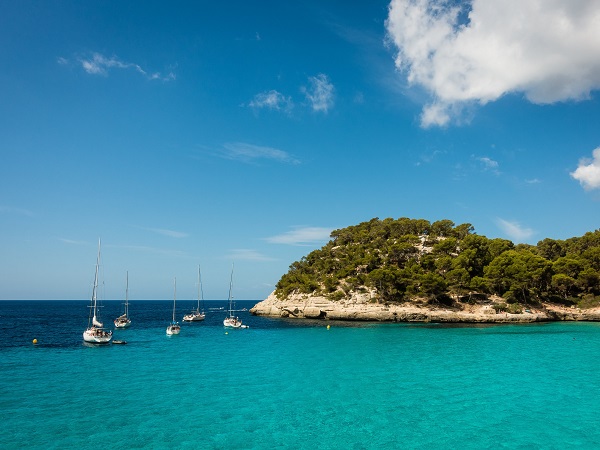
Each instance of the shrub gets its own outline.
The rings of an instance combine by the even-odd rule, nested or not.
[[[493,305],[494,310],[498,313],[501,312],[507,312],[508,310],[508,305],[505,303],[497,303]]]
[[[517,303],[513,303],[508,305],[508,312],[512,314],[519,314],[523,312],[523,306]]]
[[[600,306],[600,296],[595,296],[592,294],[588,294],[583,296],[578,302],[578,306],[583,309],[592,308]]]
[[[333,301],[339,301],[344,298],[345,298],[346,294],[342,291],[339,290],[329,295],[329,298]]]

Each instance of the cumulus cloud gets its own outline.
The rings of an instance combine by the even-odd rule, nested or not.
[[[223,150],[222,155],[228,159],[236,160],[244,162],[250,162],[261,159],[273,160],[278,162],[290,164],[299,164],[299,161],[286,152],[275,148],[254,145],[246,143],[237,142],[235,143],[227,143],[223,145]]]
[[[309,77],[309,87],[302,87],[301,89],[312,108],[315,111],[327,113],[334,105],[334,87],[325,74],[319,74],[314,77]]]
[[[256,109],[260,109],[264,108],[273,110],[289,112],[293,107],[293,103],[291,98],[287,97],[275,90],[268,91],[257,94],[249,104],[249,106]]]
[[[578,167],[575,171],[569,174],[574,178],[579,181],[583,188],[587,190],[600,189],[600,146],[593,151],[592,155],[593,155],[592,159],[586,158],[580,160]]]
[[[475,0],[460,2],[449,0],[391,0],[386,26],[389,40],[397,48],[396,67],[406,73],[409,84],[421,86],[431,95],[431,102],[423,107],[421,122],[423,127],[446,125],[460,115],[463,107],[475,104],[485,104],[511,93],[521,93],[531,102],[540,104],[589,98],[591,91],[600,88],[600,4],[595,0],[566,1],[562,0],[505,0],[501,1]]]
[[[176,79],[175,74],[171,71],[165,75],[158,72],[148,72],[139,65],[134,63],[123,61],[115,56],[107,57],[99,53],[93,53],[90,57],[77,59],[78,64],[80,64],[84,71],[89,74],[107,76],[111,69],[132,70],[139,73],[148,79],[152,80],[171,81]],[[66,59],[60,56],[58,63],[64,66],[70,62]]]
[[[296,227],[295,229],[278,235],[266,238],[265,240],[270,243],[293,245],[307,245],[326,241],[328,240],[333,229],[320,227]]]
[[[517,222],[513,222],[498,218],[497,220],[497,224],[501,229],[510,239],[518,242],[522,242],[534,235],[534,230],[522,226]]]

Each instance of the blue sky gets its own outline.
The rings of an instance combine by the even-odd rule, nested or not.
[[[559,1],[453,2],[410,0],[348,2],[339,1],[263,2],[49,1],[9,0],[0,4],[0,299],[86,299],[90,296],[98,238],[102,239],[102,276],[105,299],[123,299],[128,270],[131,299],[172,299],[172,279],[177,276],[178,299],[195,298],[196,265],[201,264],[206,299],[227,299],[230,265],[235,262],[234,296],[239,299],[264,299],[292,263],[327,242],[330,231],[375,218],[404,217],[471,223],[478,234],[534,244],[544,238],[567,239],[598,228],[600,219],[600,6],[597,1]]]

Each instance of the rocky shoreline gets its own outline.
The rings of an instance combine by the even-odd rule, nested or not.
[[[600,321],[600,308],[587,309],[571,308],[558,305],[546,304],[528,309],[524,309],[522,313],[497,312],[491,304],[461,305],[461,308],[445,308],[441,306],[419,305],[407,303],[401,304],[383,304],[370,301],[368,294],[355,294],[349,299],[334,302],[324,297],[295,294],[283,300],[278,299],[273,292],[268,298],[260,302],[249,310],[252,315],[283,318],[332,320],[361,321],[398,322],[474,323],[524,323],[562,321]]]

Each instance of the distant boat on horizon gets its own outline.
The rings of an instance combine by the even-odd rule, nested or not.
[[[200,265],[198,265],[198,301],[196,310],[195,310],[188,314],[184,315],[183,320],[189,322],[200,321],[204,321],[205,317],[204,309],[200,310],[201,301],[203,307],[204,305],[203,293],[202,286],[200,269]]]
[[[174,280],[174,298],[173,307],[172,320],[170,324],[168,326],[166,330],[166,334],[170,336],[171,335],[176,335],[180,333],[180,326],[178,322],[177,323],[175,319],[176,305],[176,277]]]
[[[99,239],[98,243],[97,264],[96,262],[95,276],[92,294],[88,324],[88,328],[83,333],[83,340],[88,343],[97,344],[109,344],[112,338],[112,331],[109,331],[103,328],[103,324],[99,319],[99,309],[97,300],[98,278],[101,244]]]
[[[122,329],[127,328],[131,325],[131,321],[128,315],[128,270],[126,273],[126,296],[124,305],[125,309],[123,314],[114,320],[114,324],[116,328],[120,328]]]

